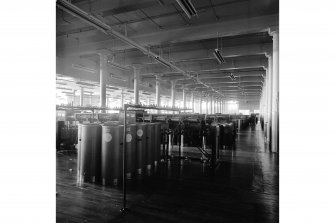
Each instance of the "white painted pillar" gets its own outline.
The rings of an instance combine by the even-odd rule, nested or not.
[[[210,109],[209,114],[213,114],[213,96],[210,96]]]
[[[219,113],[222,113],[222,101],[220,97],[219,100]]]
[[[124,103],[124,90],[122,87],[121,92],[121,106],[123,109]]]
[[[199,106],[200,104],[200,112],[198,113],[203,114],[202,107],[202,93],[200,93]]]
[[[84,88],[82,87],[80,87],[80,106],[84,106]]]
[[[271,143],[271,135],[272,121],[271,117],[272,109],[272,55],[269,55],[268,58],[268,65],[267,74],[268,78],[267,85],[268,98],[267,105],[267,142],[270,143]]]
[[[75,101],[76,95],[76,90],[73,90],[73,100],[72,103],[74,107],[75,105],[75,103],[76,99]]]
[[[89,103],[91,107],[92,105],[92,98],[93,96],[91,92],[89,99]]]
[[[272,81],[272,108],[271,113],[272,127],[271,132],[272,130],[272,143],[271,141],[272,152],[278,152],[279,150],[279,33],[278,29],[275,29],[269,34],[273,36],[273,54],[272,52],[273,59],[272,72],[273,70]]]
[[[147,104],[149,107],[150,103],[150,96],[148,96],[147,100]]]
[[[210,98],[208,94],[206,97],[206,114],[209,114],[210,100]]]
[[[100,75],[100,107],[106,107],[106,91],[107,73],[107,54],[105,53],[99,53],[100,59],[100,67],[99,71]]]
[[[218,113],[217,112],[218,104],[218,100],[216,97],[215,100],[214,107],[215,105],[214,110],[214,114]]]
[[[139,84],[138,86],[139,80],[139,75],[141,66],[137,64],[133,64],[134,72],[134,104],[139,104]]]
[[[172,107],[175,107],[175,86],[176,82],[175,81],[171,81],[171,100],[172,104],[171,102]]]
[[[192,90],[191,95],[191,105],[192,113],[194,113],[194,93]]]
[[[157,106],[161,106],[160,91],[161,86],[160,81],[158,77],[156,77],[156,104]]]
[[[186,91],[184,87],[182,91],[183,97],[183,103],[182,107],[185,108],[186,108]]]

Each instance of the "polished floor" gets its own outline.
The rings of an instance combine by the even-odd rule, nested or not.
[[[222,152],[220,162],[214,170],[207,165],[194,160],[183,161],[182,166],[177,159],[167,163],[162,163],[156,171],[149,176],[130,181],[128,187],[127,205],[130,210],[127,214],[123,215],[119,211],[122,206],[122,187],[105,187],[88,183],[77,187],[76,180],[76,154],[57,154],[57,185],[56,208],[57,222],[222,222],[226,223],[253,222],[257,223],[264,222],[270,223],[279,221],[279,177],[278,154],[272,153],[267,149],[259,123],[256,127],[251,127],[238,133],[235,150]],[[195,152],[190,151],[191,156],[200,156]]]

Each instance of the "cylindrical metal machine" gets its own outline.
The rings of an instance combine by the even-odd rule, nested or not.
[[[237,127],[238,131],[241,131],[241,129],[242,123],[241,125],[242,121],[241,119],[238,119],[238,123]]]
[[[123,147],[122,148],[123,142],[123,126],[115,123],[111,123],[102,125],[102,160],[101,165],[102,185],[117,185],[119,181],[122,177],[122,161],[123,155],[122,151]]]
[[[146,158],[147,138],[147,124],[143,123],[137,123],[136,136],[136,154],[135,152],[136,158],[136,163],[135,167],[138,174],[142,174],[145,169],[146,165]]]
[[[161,156],[161,124],[159,123],[154,123],[154,141],[155,139],[153,151],[154,165],[156,165],[160,162]]]
[[[79,173],[80,179],[83,179],[83,181],[97,182],[100,181],[101,175],[101,126],[98,124],[80,124],[80,144],[79,149],[80,147],[79,158],[78,156],[80,164],[79,167]]]
[[[135,171],[136,153],[136,124],[128,124],[126,130],[126,157],[127,155],[126,164],[126,174],[128,179],[131,179],[132,177],[132,173],[136,172]]]
[[[147,145],[145,155],[146,153],[146,165],[148,170],[149,170],[153,167],[154,163],[154,150],[153,152],[155,145],[155,124],[153,123],[148,123],[147,128]]]
[[[82,142],[81,137],[81,133],[82,125],[78,125],[78,136],[77,153],[77,184],[82,184],[83,182],[83,180],[81,176],[81,140]]]

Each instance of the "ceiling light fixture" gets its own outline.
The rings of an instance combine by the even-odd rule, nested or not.
[[[110,86],[106,86],[106,88],[113,90],[119,90],[119,88],[114,87]]]
[[[219,49],[215,48],[217,49],[214,49],[213,55],[214,55],[220,64],[223,63],[225,63],[225,61],[220,52]]]
[[[171,66],[167,63],[165,62],[167,61],[163,60],[158,56],[156,56],[155,59],[159,62],[165,66],[169,68],[171,68]]]
[[[236,78],[232,72],[229,76],[231,79],[231,80],[235,81],[236,79]]]
[[[72,68],[79,70],[88,72],[93,73],[97,72],[95,70],[78,64],[72,64]]]
[[[126,71],[130,71],[131,70],[127,67],[113,62],[109,60],[107,61],[109,65],[116,68],[120,70]]]
[[[219,33],[217,33],[217,45],[216,50],[215,48],[213,54],[220,64],[223,63],[225,63],[225,61],[221,54],[219,50],[218,41],[219,37]],[[221,52],[222,50],[222,38],[221,40]]]
[[[197,16],[197,14],[196,10],[191,1],[192,0],[176,0],[179,5],[183,10],[190,20],[192,16]]]
[[[71,91],[73,89],[61,87],[56,87],[56,89],[64,90],[68,90]]]
[[[112,79],[116,79],[121,81],[126,82],[127,80],[121,77],[115,76],[113,75],[115,74],[110,74],[110,76]]]
[[[78,81],[80,82],[76,82],[77,85],[81,85],[90,86],[97,86],[94,84],[89,83]]]

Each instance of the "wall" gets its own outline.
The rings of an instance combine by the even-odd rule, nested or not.
[[[239,105],[239,109],[242,110],[250,110],[250,112],[253,112],[255,110],[259,110],[259,101],[252,101],[246,102],[240,101]]]

